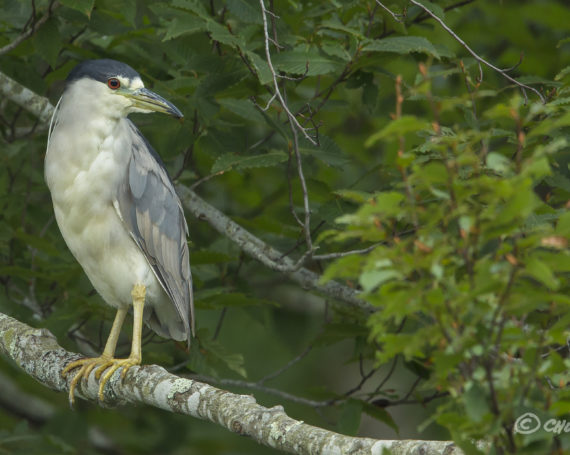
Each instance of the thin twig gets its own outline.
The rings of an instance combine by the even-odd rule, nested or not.
[[[403,22],[403,20],[401,19],[405,18],[405,15],[403,14],[398,14],[393,12],[387,7],[378,0],[376,0],[376,4],[378,5],[391,15],[395,21],[399,22]]]
[[[59,2],[50,3],[46,12],[38,21],[34,23],[33,20],[31,27],[20,35],[15,40],[8,44],[0,48],[0,55],[7,53],[14,49],[20,44],[34,34],[37,30],[40,27],[50,18],[53,10],[59,6]]]
[[[312,259],[317,260],[327,260],[341,258],[346,256],[360,254],[360,255],[367,254],[382,243],[377,243],[366,248],[355,250],[348,251],[344,252],[332,253],[317,255],[313,255]]]
[[[530,86],[521,83],[506,73],[505,70],[502,70],[481,57],[474,51],[441,19],[425,6],[415,0],[409,0],[415,5],[419,7],[423,10],[435,20],[458,42],[479,62],[494,70],[511,82],[520,87],[525,99],[525,103],[528,99],[525,90],[530,90],[536,94],[544,105],[546,101],[542,94],[536,89]]]
[[[269,46],[271,39],[268,31],[267,14],[271,13],[265,7],[264,0],[259,0],[262,13],[265,48],[267,63],[271,73],[275,93],[290,122],[294,128],[298,129],[309,142],[317,147],[318,144],[307,132],[292,113],[288,107],[279,88],[278,77],[272,62]]]
[[[277,377],[287,370],[289,369],[309,354],[313,346],[309,345],[306,349],[282,367],[274,372],[267,375],[257,381],[257,384],[261,385],[268,381]]]

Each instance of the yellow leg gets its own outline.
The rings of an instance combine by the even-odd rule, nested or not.
[[[131,353],[128,359],[114,359],[114,355],[120,332],[128,309],[119,309],[115,317],[104,351],[100,357],[82,359],[69,363],[62,372],[62,376],[66,377],[71,370],[80,367],[79,371],[75,374],[70,385],[69,396],[70,405],[73,406],[74,402],[74,392],[77,385],[82,378],[88,378],[89,374],[95,369],[95,376],[98,380],[105,371],[105,375],[100,379],[98,397],[102,402],[104,397],[103,393],[105,385],[116,370],[122,367],[121,377],[123,378],[130,367],[140,364],[142,359],[141,350],[142,324],[143,312],[146,290],[144,285],[138,284],[133,287],[131,294],[133,299],[134,319],[132,345]]]

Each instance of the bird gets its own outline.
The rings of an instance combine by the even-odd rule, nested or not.
[[[98,357],[79,359],[68,364],[61,373],[64,378],[72,377],[69,389],[69,402],[73,408],[76,386],[94,371],[99,384],[98,399],[103,402],[105,386],[113,374],[122,367],[121,378],[125,377],[128,370],[142,361],[141,344],[143,322],[160,336],[189,343],[195,332],[194,305],[188,243],[188,228],[181,202],[162,160],[132,121],[127,118],[129,114],[160,112],[183,120],[183,114],[175,105],[145,87],[140,75],[130,65],[111,59],[85,60],[75,66],[68,75],[63,93],[56,106],[50,123],[44,169],[58,227],[66,244],[105,303],[116,309],[116,315],[102,354]],[[131,352],[128,358],[115,358],[116,347],[124,320],[132,306],[133,328]]]

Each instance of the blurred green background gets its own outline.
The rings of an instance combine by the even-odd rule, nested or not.
[[[538,89],[555,107],[541,111],[539,98],[528,90],[526,106],[520,91],[499,74],[483,66],[483,81],[478,81],[478,64],[458,42],[419,8],[404,0],[383,2],[394,12],[407,14],[400,23],[373,1],[266,1],[270,34],[280,45],[270,45],[276,71],[290,78],[278,78],[289,106],[311,135],[318,135],[320,148],[301,138],[299,147],[310,200],[312,237],[322,254],[365,248],[381,241],[398,251],[390,239],[417,230],[405,216],[387,214],[378,221],[387,230],[376,238],[363,219],[338,222],[378,192],[397,191],[406,195],[406,175],[414,186],[415,171],[435,156],[425,154],[433,122],[453,130],[466,157],[488,147],[515,163],[517,114],[524,133],[551,118],[564,118],[570,60],[570,12],[564,0],[492,1],[424,1],[481,56],[501,68],[515,67],[508,74]],[[303,201],[287,117],[276,101],[264,112],[274,90],[266,63],[260,2],[252,0],[68,0],[59,2],[0,0],[0,49],[30,30],[33,34],[9,51],[0,51],[0,71],[56,104],[66,75],[81,59],[113,58],[130,64],[140,73],[147,86],[174,103],[186,115],[184,124],[162,116],[132,116],[179,184],[193,185],[200,196],[257,236],[295,260],[306,251],[304,236],[291,211],[304,218]],[[471,387],[468,380],[456,389],[428,372],[432,364],[422,347],[413,352],[385,351],[368,315],[314,293],[243,254],[234,242],[188,214],[192,271],[195,285],[198,337],[189,353],[183,345],[146,334],[142,362],[158,364],[180,375],[195,375],[231,391],[253,394],[263,406],[283,405],[291,417],[347,434],[379,438],[468,439],[493,426],[497,441],[505,441],[514,417],[511,409],[481,417],[467,413],[470,425],[432,417],[446,397],[430,398]],[[49,328],[65,348],[86,353],[101,352],[114,312],[104,305],[65,246],[57,228],[42,170],[48,128],[4,96],[0,97],[0,284],[0,311],[34,326]],[[75,412],[69,409],[66,396],[39,385],[5,359],[0,361],[0,453],[219,454],[270,453],[274,451],[208,423],[146,407],[110,409],[79,401]],[[544,200],[527,217],[552,212],[540,222],[555,224],[568,206],[568,150],[564,143],[547,157],[557,176],[546,182],[543,175],[527,184]],[[305,267],[368,293],[370,303],[381,301],[362,281],[363,266],[352,261],[312,260]],[[552,273],[561,284],[547,291],[563,295],[567,280],[567,262],[553,260]],[[396,75],[402,76],[403,114],[416,119],[407,126],[397,122]],[[543,145],[555,137],[566,141],[566,120],[543,131]],[[117,354],[128,354],[131,327],[127,323]],[[547,436],[540,441],[543,453],[565,445]],[[407,163],[398,152],[405,137],[404,149],[417,154]],[[262,384],[257,382],[295,360],[295,364]],[[517,439],[516,447],[532,448],[534,441]],[[561,307],[552,313],[545,327],[561,316]],[[224,384],[224,378],[243,381],[242,387]],[[419,215],[422,226],[428,226],[429,212]],[[560,226],[553,236],[567,236]],[[391,329],[408,316],[399,315]],[[386,132],[379,140],[372,139],[378,131]],[[557,372],[566,368],[562,357]],[[563,329],[553,340],[563,340]]]

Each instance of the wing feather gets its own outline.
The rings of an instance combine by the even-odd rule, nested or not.
[[[181,321],[166,321],[166,325],[182,323],[186,337],[190,343],[190,337],[194,332],[194,313],[191,275],[187,242],[188,230],[181,203],[161,160],[133,123],[128,121],[133,134],[132,152],[124,184],[120,186],[117,196],[117,204],[120,215],[134,240],[141,249],[161,285],[172,302]]]

